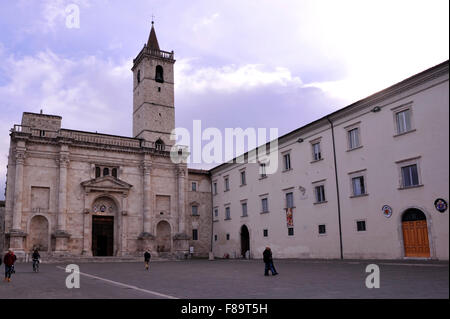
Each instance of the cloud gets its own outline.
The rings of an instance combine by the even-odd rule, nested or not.
[[[7,53],[0,44],[0,58],[3,62],[0,67],[3,80],[0,85],[1,115],[0,122],[0,189],[3,189],[6,170],[9,141],[8,131],[15,124],[21,124],[21,112],[39,112],[42,108],[44,113],[63,116],[62,124],[63,128],[91,131],[127,136],[131,136],[132,92],[131,58],[118,63],[89,56],[76,59],[66,58],[49,50],[39,52],[34,55],[19,57]],[[0,198],[4,195],[0,191]]]
[[[182,95],[184,92],[195,93],[205,93],[212,90],[222,92],[228,92],[228,93],[240,91],[252,90],[271,85],[280,88],[289,86],[294,87],[302,87],[302,82],[300,78],[292,75],[288,69],[283,67],[268,68],[260,64],[248,64],[240,66],[233,65],[229,65],[218,67],[208,67],[198,68],[192,64],[190,60],[179,60],[175,70],[176,84],[176,88]]]
[[[194,24],[192,28],[195,33],[204,27],[205,27],[213,23],[220,15],[219,13],[215,13],[207,17],[202,18],[199,22]]]

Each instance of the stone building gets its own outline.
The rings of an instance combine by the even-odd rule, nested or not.
[[[126,137],[79,131],[61,128],[61,117],[47,114],[24,113],[21,124],[12,128],[7,174],[5,218],[6,248],[11,247],[19,256],[36,248],[53,255],[133,256],[148,248],[161,254],[184,256],[193,250],[194,255],[205,256],[210,250],[211,215],[210,201],[204,201],[209,189],[208,173],[197,171],[190,173],[184,160],[188,155],[188,149],[172,145],[170,137],[175,125],[174,90],[174,53],[160,50],[153,24],[149,39],[133,62],[133,113],[133,137]],[[198,183],[198,192],[187,187],[191,180]],[[203,215],[192,214],[191,208],[194,204]]]
[[[4,236],[5,223],[4,219],[5,215],[5,201],[0,201],[0,255],[2,255],[2,250],[3,252],[5,244],[4,241],[5,237]]]

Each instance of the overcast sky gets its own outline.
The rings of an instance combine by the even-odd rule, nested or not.
[[[222,1],[136,1],[79,0],[13,1],[0,0],[0,199],[3,198],[9,142],[9,129],[21,122],[22,111],[61,115],[63,128],[132,136],[132,62],[148,38],[153,13],[155,17],[155,28],[161,50],[175,51],[175,92],[176,126],[192,129],[192,120],[201,120],[203,127],[216,127],[222,130],[226,127],[276,127],[281,135],[448,59],[449,55],[449,0],[405,1],[396,0],[356,1],[301,1],[232,0]],[[80,8],[80,28],[67,28],[65,8],[74,3]]]

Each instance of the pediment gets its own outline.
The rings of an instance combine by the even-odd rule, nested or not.
[[[133,185],[126,183],[126,182],[111,176],[104,176],[106,177],[101,177],[82,182],[81,185],[83,187],[87,190],[85,191],[94,190],[109,190],[124,191],[128,191]]]

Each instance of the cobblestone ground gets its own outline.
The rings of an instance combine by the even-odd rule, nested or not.
[[[337,261],[315,260],[275,260],[275,266],[280,274],[276,276],[263,277],[264,265],[260,260],[189,260],[185,261],[164,261],[152,262],[149,271],[144,270],[144,263],[93,263],[79,264],[81,275],[79,289],[67,289],[66,278],[69,274],[65,272],[65,264],[41,264],[40,273],[33,273],[31,263],[18,263],[11,282],[0,281],[0,299],[15,298],[89,298],[122,298],[126,299],[157,298],[206,299],[302,299],[317,298],[321,299],[350,298],[449,298],[449,269],[448,262],[410,261]],[[366,284],[366,266],[370,264],[377,264],[380,270],[380,288],[367,289]]]

